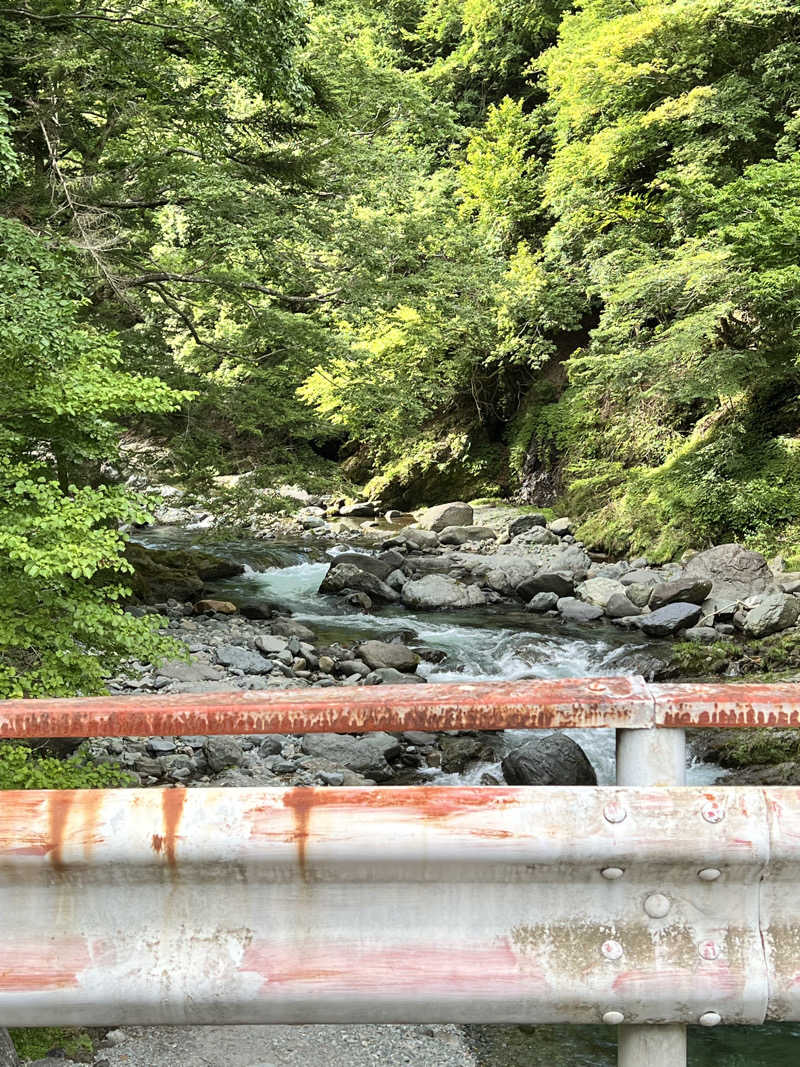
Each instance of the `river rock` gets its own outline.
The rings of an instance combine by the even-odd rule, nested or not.
[[[271,621],[271,627],[273,634],[279,635],[288,638],[296,636],[299,640],[313,642],[315,639],[315,634],[309,627],[299,622],[287,617],[280,617]]]
[[[275,613],[275,606],[267,601],[253,600],[239,604],[239,614],[250,620],[269,620]]]
[[[770,590],[774,587],[774,580],[766,560],[762,555],[735,543],[729,543],[709,549],[696,555],[686,564],[685,573],[687,577],[709,578],[713,583],[712,593],[717,595],[719,583],[726,592],[729,586],[736,587],[743,598],[755,592]]]
[[[417,549],[424,550],[428,550],[436,548],[439,544],[439,539],[438,534],[430,530],[412,527],[408,527],[398,536],[407,544]]]
[[[574,578],[568,571],[557,571],[541,570],[534,577],[523,582],[517,589],[517,595],[526,601],[538,593],[553,593],[560,597],[571,597],[574,592]]]
[[[344,505],[339,508],[339,514],[344,517],[374,518],[376,514],[376,508],[374,503],[367,501],[353,503],[349,505]]]
[[[371,669],[392,668],[402,672],[414,672],[420,661],[420,657],[415,653],[402,644],[385,642],[377,640],[369,640],[361,643],[358,647],[358,653],[360,657]]]
[[[540,592],[533,596],[527,605],[527,610],[536,613],[543,613],[555,609],[559,598],[558,594],[554,592]]]
[[[472,526],[474,513],[472,507],[467,503],[458,501],[439,505],[427,509],[418,520],[419,527],[425,530],[438,532],[452,526]]]
[[[185,662],[178,660],[172,660],[163,664],[156,672],[156,677],[183,683],[197,683],[205,681],[219,680],[221,676],[220,670],[209,664],[196,661]]]
[[[624,579],[620,579],[625,587],[625,594],[631,602],[638,607],[643,608],[648,605],[652,592],[653,586],[642,583],[633,583],[625,585]]]
[[[572,533],[574,526],[573,521],[567,517],[560,517],[548,523],[548,529],[559,537]]]
[[[255,647],[261,652],[268,656],[278,656],[288,650],[288,638],[277,635],[257,635],[254,641]]]
[[[589,556],[585,549],[578,544],[568,545],[561,545],[552,555],[547,562],[548,568],[553,571],[565,571],[572,574],[577,582],[585,578],[591,564]]]
[[[506,528],[506,532],[511,539],[530,530],[537,527],[545,527],[547,522],[546,518],[543,514],[532,513],[530,514],[522,515],[512,520]]]
[[[664,637],[672,636],[681,630],[694,626],[700,619],[702,612],[700,605],[679,602],[667,605],[642,617],[639,623],[641,630],[649,636]]]
[[[800,616],[800,601],[794,596],[782,593],[774,593],[759,597],[756,604],[749,611],[744,622],[744,630],[750,637],[761,637],[784,630],[794,625]]]
[[[8,1030],[4,1028],[0,1028],[0,1067],[20,1067],[20,1062],[16,1052],[15,1047]],[[63,1067],[63,1060],[60,1066]]]
[[[558,536],[546,528],[537,527],[529,530],[519,535],[514,538],[514,544],[542,545],[546,546],[559,544],[560,540]]]
[[[492,749],[483,741],[478,738],[464,735],[452,736],[445,735],[441,738],[440,747],[442,760],[441,769],[446,773],[463,773],[470,764],[477,762],[486,762],[495,761],[496,757]]]
[[[654,586],[651,593],[649,605],[653,611],[671,603],[678,602],[701,604],[707,599],[712,587],[711,579],[689,576],[683,576],[673,580],[660,583]]]
[[[647,568],[632,568],[619,577],[623,585],[631,585],[636,584],[645,586],[649,588],[663,581],[665,576],[658,571]]]
[[[216,652],[216,661],[226,667],[240,670],[247,674],[268,674],[273,668],[273,662],[257,652],[234,645],[225,644],[217,647]]]
[[[642,615],[642,609],[631,601],[626,593],[614,593],[608,600],[605,606],[605,613],[609,618],[616,619]]]
[[[577,592],[580,598],[587,603],[604,608],[612,596],[618,595],[625,596],[625,587],[616,579],[600,577],[587,579],[577,587]]]
[[[127,580],[135,596],[142,601],[151,602],[174,598],[181,601],[192,600],[199,596],[206,582],[241,575],[245,569],[243,565],[232,563],[206,553],[166,549],[150,549],[130,541],[125,547],[125,555],[135,570]]]
[[[702,643],[710,643],[720,640],[720,635],[715,628],[707,626],[698,625],[685,630],[683,636],[687,640]]]
[[[486,603],[486,595],[475,585],[468,585],[443,575],[429,574],[418,580],[407,582],[402,591],[403,602],[409,607],[420,610],[454,609],[481,606]]]
[[[355,566],[359,570],[365,571],[384,581],[397,566],[397,564],[369,554],[348,551],[336,555],[333,560],[332,567],[347,565]],[[400,566],[403,561],[400,556]]]
[[[388,684],[386,685],[407,684],[424,684],[426,680],[418,674],[404,673],[394,668],[387,667],[370,671],[365,678],[365,684],[369,685]]]
[[[559,598],[556,605],[558,612],[567,620],[582,623],[596,620],[602,617],[603,609],[599,606],[587,603],[574,597]]]
[[[335,766],[342,766],[377,782],[388,781],[394,773],[388,761],[401,753],[401,746],[397,739],[385,732],[377,732],[358,737],[332,733],[308,734],[303,737],[300,747],[304,753],[326,759]]]
[[[564,734],[556,733],[543,737],[531,738],[515,749],[504,758],[501,765],[505,781],[512,785],[597,785],[597,780],[593,767],[580,746]]]
[[[231,602],[227,601],[211,599],[198,600],[194,605],[193,610],[195,614],[225,614],[232,615],[237,614],[238,610],[236,605]]]
[[[241,741],[237,737],[225,736],[213,736],[207,738],[203,749],[208,766],[212,772],[217,773],[231,767],[238,766],[243,757],[243,749]]]
[[[393,509],[386,512],[384,518],[389,522],[395,524],[401,524],[413,522],[414,518],[413,514]]]
[[[439,533],[439,542],[444,545],[461,545],[471,541],[478,541],[495,540],[497,536],[496,532],[488,527],[472,526],[448,526]]]
[[[398,593],[378,577],[352,564],[336,562],[332,565],[323,580],[319,588],[320,594],[335,593],[340,593],[346,590],[366,593],[371,599],[392,602],[398,600]]]

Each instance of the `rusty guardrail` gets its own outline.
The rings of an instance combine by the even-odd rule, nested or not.
[[[800,686],[647,685],[640,677],[574,680],[3,702],[0,706],[0,736],[13,737],[521,728],[606,726],[618,730],[618,787],[589,788],[429,787],[342,789],[151,789],[0,793],[0,913],[12,919],[0,929],[0,1019],[6,1025],[243,1022],[602,1022],[619,1025],[621,1065],[685,1063],[685,1025],[800,1020],[800,790],[792,788],[684,788],[684,726],[800,725]]]

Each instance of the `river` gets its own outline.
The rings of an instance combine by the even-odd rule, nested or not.
[[[636,673],[665,651],[663,644],[607,626],[571,626],[504,605],[451,613],[411,613],[401,606],[389,606],[372,615],[348,610],[335,598],[316,593],[331,559],[341,549],[354,550],[353,542],[339,546],[310,541],[264,541],[248,538],[207,538],[197,531],[156,527],[136,534],[137,541],[152,548],[201,548],[246,566],[245,575],[213,584],[215,596],[266,600],[313,628],[321,644],[338,640],[349,645],[358,639],[383,638],[402,630],[413,631],[415,647],[428,648],[444,655],[438,663],[423,662],[418,670],[430,681],[502,680],[590,676]],[[545,1028],[475,1027],[473,1036],[485,1067],[609,1067],[616,1063],[616,1046],[611,1030],[602,1027],[562,1026]],[[773,1024],[757,1027],[690,1028],[689,1065],[695,1067],[800,1067],[800,1024]],[[600,785],[615,782],[614,732],[610,730],[565,730],[583,747],[595,769]],[[471,769],[466,776],[431,771],[431,783],[445,786],[478,782],[485,772],[499,774],[498,764],[484,764]],[[708,784],[720,776],[720,767],[692,760],[687,769],[688,784]],[[506,731],[507,747],[520,743],[521,731]]]

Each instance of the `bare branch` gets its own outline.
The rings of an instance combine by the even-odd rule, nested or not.
[[[120,279],[120,283],[125,289],[144,286],[160,282],[171,282],[185,284],[214,286],[232,291],[245,290],[262,293],[288,303],[303,304],[325,303],[341,292],[340,288],[325,293],[308,296],[291,295],[257,283],[221,277],[210,277],[191,274],[182,274],[162,271],[147,273],[134,278]]]

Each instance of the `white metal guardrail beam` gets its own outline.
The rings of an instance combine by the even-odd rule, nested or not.
[[[618,729],[618,783],[625,788],[496,788],[132,790],[0,793],[0,914],[10,918],[0,929],[0,1017],[5,1025],[358,1021],[604,1022],[619,1025],[620,1067],[678,1067],[686,1058],[686,1026],[800,1019],[800,789],[683,789],[684,728],[691,726],[800,726],[800,685],[648,685],[640,677],[500,683],[2,702],[0,737],[27,737],[342,732],[607,726]]]

